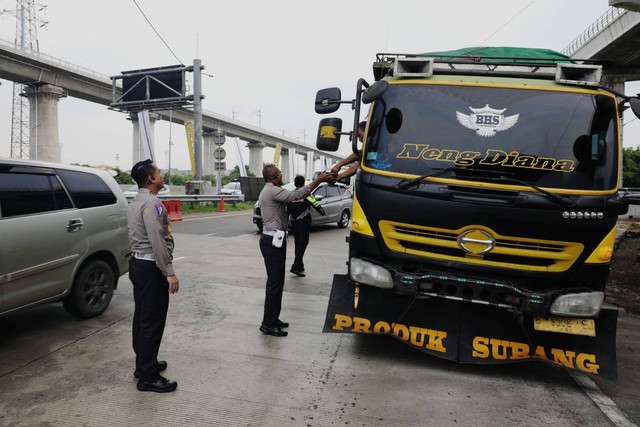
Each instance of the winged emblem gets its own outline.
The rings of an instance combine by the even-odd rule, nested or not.
[[[486,104],[484,108],[469,108],[473,114],[466,114],[456,111],[456,117],[460,124],[467,128],[475,131],[480,137],[493,137],[497,132],[506,130],[512,127],[518,122],[519,114],[505,117],[503,113],[507,108],[501,110],[495,109]]]

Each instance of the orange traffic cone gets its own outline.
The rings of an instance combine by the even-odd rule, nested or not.
[[[224,201],[224,197],[222,197],[220,201],[219,208],[219,212],[225,212]]]

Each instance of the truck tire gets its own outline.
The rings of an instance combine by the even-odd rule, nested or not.
[[[72,315],[81,318],[91,318],[99,315],[103,313],[109,305],[112,298],[115,286],[114,274],[109,264],[102,260],[92,260],[81,267],[76,276],[70,293],[63,301],[64,308]]]
[[[344,209],[341,214],[340,219],[337,224],[339,228],[345,228],[348,226],[350,218],[350,213],[348,209]]]

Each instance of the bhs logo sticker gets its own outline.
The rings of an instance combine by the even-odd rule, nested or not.
[[[493,137],[498,131],[502,131],[511,128],[518,122],[519,114],[506,117],[502,114],[507,108],[500,110],[491,108],[488,103],[484,108],[469,108],[473,113],[469,115],[456,111],[456,116],[459,123],[469,129],[476,131],[477,135],[484,137]]]

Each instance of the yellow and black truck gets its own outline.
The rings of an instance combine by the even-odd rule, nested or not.
[[[358,80],[355,99],[342,99],[339,87],[318,90],[314,108],[319,115],[335,112],[344,103],[354,110],[353,127],[343,132],[341,118],[321,119],[316,142],[318,150],[337,151],[342,135],[349,135],[352,150],[359,155],[346,274],[335,274],[323,331],[390,335],[425,352],[462,363],[500,363],[541,360],[589,374],[616,377],[616,311],[603,307],[618,217],[639,201],[636,194],[621,187],[621,114],[628,106],[640,117],[640,100],[601,86],[603,65],[573,60],[552,50],[519,48],[468,48],[463,50],[422,54],[378,54],[373,64],[374,83]],[[362,145],[355,138],[358,122],[368,120]],[[368,114],[361,114],[362,106],[369,106]]]

